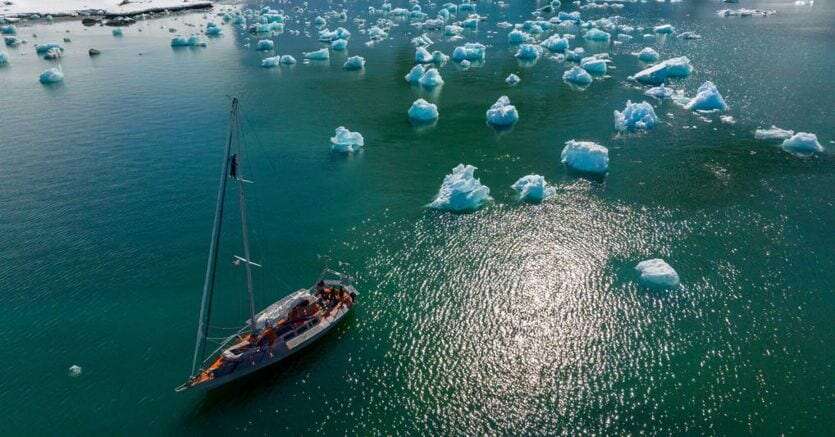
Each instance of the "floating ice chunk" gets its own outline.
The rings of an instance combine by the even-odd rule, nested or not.
[[[584,38],[591,41],[595,41],[608,42],[611,38],[611,34],[596,28],[591,28],[584,36]]]
[[[445,26],[444,31],[444,35],[449,36],[455,36],[460,34],[463,32],[463,28],[457,25],[454,24]]]
[[[272,68],[277,67],[280,63],[281,57],[277,55],[277,56],[265,58],[263,59],[262,60],[261,66],[264,68]]]
[[[658,60],[660,55],[653,49],[649,47],[646,47],[640,51],[637,55],[639,60],[649,63],[654,62]]]
[[[432,62],[438,64],[443,64],[447,62],[449,58],[450,57],[441,52],[436,50],[432,52]]]
[[[6,25],[0,26],[0,34],[5,35],[15,35],[17,34],[17,30],[15,26],[11,24]]]
[[[651,104],[647,102],[633,103],[629,99],[623,112],[614,110],[615,129],[622,132],[629,131],[651,129],[657,124],[658,119]]]
[[[564,72],[563,77],[564,81],[579,85],[584,86],[591,84],[593,80],[590,74],[585,70],[577,66],[575,66],[570,69]]]
[[[417,84],[424,74],[426,70],[426,66],[419,64],[414,66],[404,78],[408,82],[412,84]]]
[[[479,20],[477,19],[479,18],[467,18],[461,22],[461,26],[468,29],[477,29]]]
[[[654,26],[653,30],[655,33],[662,34],[670,34],[674,33],[675,29],[672,25],[666,24],[662,25]]]
[[[542,49],[539,45],[529,44],[521,44],[518,49],[515,57],[521,60],[533,61],[538,59],[542,53]]]
[[[464,212],[477,210],[479,208],[490,199],[490,192],[489,188],[481,184],[479,180],[474,177],[475,166],[460,164],[453,169],[451,174],[445,176],[438,193],[435,198],[428,206],[432,208],[457,212]]]
[[[314,26],[318,28],[322,28],[327,24],[326,20],[322,17],[320,16],[316,16],[313,22]]]
[[[258,51],[270,51],[274,49],[274,42],[271,40],[267,39],[263,39],[258,41],[255,49]]]
[[[662,288],[677,288],[680,284],[680,280],[676,271],[662,259],[650,259],[638,263],[635,268],[640,274],[640,281],[647,286]]]
[[[16,47],[22,42],[17,37],[11,36],[5,36],[4,38],[4,42],[6,46],[11,47]]]
[[[555,188],[547,184],[544,177],[540,175],[532,175],[523,176],[510,187],[520,193],[520,200],[532,202],[541,202],[557,193]]]
[[[630,78],[642,83],[653,84],[660,84],[666,82],[667,78],[682,77],[687,77],[692,71],[692,67],[689,60],[686,56],[676,58],[672,58],[641,71]]]
[[[171,47],[205,47],[206,43],[201,41],[197,36],[191,36],[187,38],[182,36],[177,36],[171,40]]]
[[[569,167],[577,171],[596,174],[605,174],[608,170],[608,164],[609,160],[607,148],[593,142],[569,140],[566,144],[561,153],[561,162],[565,164]]]
[[[412,39],[411,42],[413,46],[418,47],[426,47],[430,46],[434,43],[428,35],[424,33],[421,35]]]
[[[352,56],[348,58],[342,67],[347,70],[359,70],[364,68],[365,63],[365,59],[360,56]]]
[[[432,63],[432,56],[430,52],[426,48],[422,47],[417,47],[415,54],[415,62],[420,63]]]
[[[608,59],[601,59],[593,56],[591,57],[587,57],[582,59],[580,65],[582,68],[591,74],[602,75],[606,74],[607,70]]]
[[[418,122],[430,122],[435,120],[439,117],[437,106],[421,98],[413,102],[413,103],[408,111],[409,118]]]
[[[511,105],[509,98],[506,96],[502,96],[487,110],[486,114],[487,122],[494,126],[503,127],[510,126],[517,122],[519,118],[519,116],[515,106]]]
[[[573,50],[567,50],[565,53],[567,60],[575,62],[580,62],[585,55],[585,51],[582,47],[578,47]]]
[[[323,61],[329,59],[329,52],[327,48],[322,48],[322,49],[310,52],[304,52],[304,59]]]
[[[823,152],[824,150],[821,144],[819,143],[815,134],[802,132],[798,132],[791,137],[783,141],[782,146],[781,144],[782,149],[796,156],[804,157]]]
[[[295,58],[293,56],[289,55],[282,55],[280,59],[281,64],[289,65],[296,64],[297,62]]]
[[[518,30],[512,30],[508,35],[508,42],[513,45],[531,42],[533,38],[528,34],[522,31]]]
[[[215,37],[219,36],[223,33],[222,32],[221,28],[216,26],[209,26],[211,27],[207,27],[205,32],[207,36]]]
[[[117,28],[112,29],[112,35],[116,37],[120,37],[123,36],[123,29],[119,27],[115,27]]]
[[[419,84],[427,88],[433,88],[437,86],[442,85],[444,82],[438,70],[434,68],[429,68],[423,75],[419,80]]]
[[[460,62],[464,60],[473,61],[480,61],[485,59],[485,46],[479,43],[467,43],[463,46],[459,46],[455,48],[452,55],[452,59],[457,62]]]
[[[8,64],[8,54],[2,51],[0,51],[0,66],[2,66]]]
[[[542,42],[541,45],[548,50],[552,52],[563,52],[569,48],[569,43],[568,39],[559,36],[555,34],[551,36]]]
[[[340,126],[335,131],[335,136],[330,138],[331,144],[332,142],[331,148],[333,151],[347,153],[359,151],[364,145],[364,139],[360,133],[351,131],[344,127]]]
[[[73,377],[77,377],[81,375],[82,374],[82,370],[81,366],[75,365],[73,365],[69,367],[68,372],[69,376]]]
[[[784,140],[788,139],[794,135],[794,131],[790,130],[784,130],[773,125],[768,129],[756,129],[754,135],[755,139],[762,140]]]
[[[662,100],[671,98],[673,96],[674,90],[670,88],[665,87],[663,83],[660,86],[651,88],[647,90],[644,94]]]
[[[520,82],[521,80],[519,76],[515,74],[511,73],[505,80],[506,83],[512,86],[514,86]]]
[[[695,32],[689,31],[688,32],[684,32],[678,35],[678,38],[689,40],[701,39],[702,37],[701,35]]]
[[[714,110],[723,111],[727,110],[728,106],[714,84],[710,81],[706,81],[699,88],[696,96],[687,103],[685,107],[686,109],[696,111],[710,111]]]
[[[60,69],[56,68],[51,68],[42,72],[39,77],[39,81],[43,84],[52,84],[62,82],[64,78],[64,74]]]
[[[35,44],[36,54],[45,54],[52,50],[57,50],[63,52],[64,48],[60,45],[56,43],[47,43],[43,44]]]
[[[348,40],[342,39],[336,39],[331,42],[331,49],[337,51],[343,51],[347,48],[348,44]]]

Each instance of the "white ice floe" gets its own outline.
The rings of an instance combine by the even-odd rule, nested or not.
[[[611,34],[596,28],[592,28],[587,32],[585,33],[584,38],[591,41],[608,42],[611,38]]]
[[[660,84],[666,82],[667,78],[686,77],[691,73],[693,68],[688,58],[684,56],[676,58],[672,58],[641,71],[630,78],[639,82],[649,84]]]
[[[784,130],[773,125],[768,129],[756,129],[754,135],[755,139],[762,140],[784,140],[788,139],[794,135],[794,131],[790,130]]]
[[[515,74],[511,73],[505,80],[506,83],[512,86],[514,86],[520,82],[521,82],[521,80],[519,76]]]
[[[51,68],[42,72],[39,77],[39,81],[43,84],[52,84],[62,82],[64,79],[64,75],[62,71],[58,68]]]
[[[364,139],[359,132],[353,132],[344,127],[340,126],[335,131],[335,136],[330,138],[331,144],[331,148],[333,151],[347,153],[359,151],[364,145]]]
[[[540,175],[532,175],[523,176],[510,187],[520,193],[520,200],[532,202],[541,202],[557,193],[555,188],[547,184],[544,177]]]
[[[422,76],[419,80],[419,84],[427,88],[433,88],[437,86],[442,85],[444,82],[438,70],[434,68],[429,68]]]
[[[457,62],[460,62],[464,60],[473,61],[480,61],[485,59],[485,46],[479,43],[465,43],[465,45],[456,47],[453,52],[452,59]]]
[[[347,70],[360,70],[364,68],[365,62],[364,58],[360,56],[352,56],[348,58],[342,67]]]
[[[428,206],[432,208],[457,212],[464,212],[477,210],[485,203],[490,200],[490,191],[488,187],[483,185],[478,179],[474,178],[475,166],[460,164],[453,169],[451,174],[445,176],[441,186],[435,198]]]
[[[329,58],[329,51],[326,47],[318,50],[310,52],[304,52],[304,57],[305,59],[321,61],[328,60]]]
[[[640,280],[644,285],[661,288],[677,288],[680,284],[680,280],[677,272],[671,266],[661,259],[649,259],[638,263],[635,268],[640,274]]]
[[[659,25],[654,27],[653,30],[655,33],[662,34],[671,34],[675,32],[675,28],[671,25],[669,24],[665,24],[663,25]]]
[[[519,116],[515,106],[511,105],[509,98],[506,96],[502,96],[487,110],[486,115],[487,121],[490,125],[501,127],[510,126],[517,122],[519,118]]]
[[[672,97],[675,91],[671,88],[665,87],[663,83],[660,86],[651,88],[647,90],[644,94],[648,96],[654,97],[660,100],[668,99]]]
[[[570,69],[564,72],[563,76],[563,80],[570,83],[582,86],[586,86],[592,83],[593,80],[591,76],[587,71],[580,67],[575,66]]]
[[[577,171],[596,174],[605,174],[608,170],[608,164],[609,160],[607,148],[596,143],[588,141],[584,141],[568,140],[561,153],[561,162],[565,164],[569,167]]]
[[[706,81],[699,88],[696,96],[687,103],[685,107],[686,109],[696,111],[715,111],[713,110],[723,111],[727,110],[728,106],[714,84],[710,81]]]
[[[415,100],[408,111],[408,115],[410,119],[419,122],[431,122],[437,119],[439,115],[436,105],[428,102],[422,98]]]
[[[614,110],[615,129],[622,132],[640,130],[652,129],[659,122],[652,105],[647,102],[633,103],[628,100],[625,108],[622,112]]]
[[[802,132],[798,132],[791,137],[783,141],[781,146],[783,150],[797,156],[803,157],[810,156],[816,153],[820,153],[824,151],[815,134]]]
[[[544,40],[541,44],[544,48],[552,52],[562,52],[566,51],[569,47],[569,42],[567,38],[561,37],[555,34]]]
[[[293,56],[289,55],[282,55],[280,59],[281,64],[289,65],[296,64],[297,62],[295,58]]]
[[[279,66],[281,60],[281,56],[276,55],[278,56],[269,57],[262,59],[261,66],[264,68],[273,68]]]
[[[72,377],[77,377],[81,375],[82,373],[82,367],[77,365],[73,365],[69,367],[68,371],[68,375]]]

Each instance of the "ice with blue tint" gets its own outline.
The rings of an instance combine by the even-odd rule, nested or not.
[[[206,46],[206,43],[201,41],[197,36],[191,36],[187,38],[182,36],[177,36],[172,39],[170,43],[171,47],[195,47]]]
[[[441,52],[436,50],[432,52],[432,62],[438,64],[443,64],[447,62],[449,60],[449,56],[448,56]]]
[[[686,109],[696,111],[724,111],[728,109],[728,106],[716,87],[712,82],[707,81],[699,87],[696,96],[689,101],[685,106]]]
[[[585,51],[583,47],[579,47],[572,50],[567,50],[565,53],[566,58],[568,61],[577,62],[579,63],[585,55]]]
[[[62,82],[64,79],[64,74],[60,69],[56,68],[51,68],[42,72],[39,77],[39,81],[43,84],[52,84]]]
[[[337,39],[331,42],[331,49],[337,51],[343,51],[347,48],[348,44],[348,40],[342,39]]]
[[[417,84],[424,74],[426,70],[426,66],[419,64],[414,66],[404,78],[408,82],[412,84]]]
[[[660,86],[651,88],[647,90],[644,94],[661,100],[668,99],[672,97],[675,91],[671,88],[665,87],[663,83]]]
[[[576,11],[570,13],[562,11],[558,12],[558,17],[559,21],[569,21],[580,22],[581,20],[581,16],[580,12]]]
[[[12,36],[5,36],[4,38],[4,42],[6,46],[11,47],[17,47],[21,42],[21,40],[16,37]]]
[[[428,206],[432,208],[457,212],[463,212],[474,211],[478,209],[490,199],[490,190],[474,177],[475,166],[460,164],[453,169],[451,174],[445,176],[441,186],[435,198]]]
[[[280,63],[281,57],[279,56],[273,56],[275,57],[270,57],[262,59],[261,66],[264,68],[272,68],[277,67]]]
[[[313,22],[313,23],[315,27],[320,29],[324,27],[327,23],[325,19],[320,16],[316,16]]]
[[[274,49],[274,43],[273,41],[268,39],[263,39],[265,40],[259,40],[256,45],[255,49],[258,51],[269,51]]]
[[[672,58],[664,61],[646,69],[641,71],[630,78],[642,83],[651,84],[658,84],[665,83],[668,78],[677,78],[689,76],[693,69],[689,60],[686,56]]]
[[[640,51],[637,55],[639,60],[649,63],[654,62],[658,60],[660,56],[657,51],[649,47],[646,47]]]
[[[566,51],[569,47],[569,43],[568,39],[555,34],[550,36],[541,43],[543,47],[552,52],[562,52]]]
[[[807,157],[824,151],[815,134],[802,132],[798,132],[789,138],[783,141],[781,148],[787,152],[799,157]]]
[[[56,43],[45,43],[43,44],[36,44],[35,49],[37,54],[45,54],[52,50],[57,50],[63,52],[64,48],[60,45]]]
[[[502,96],[487,110],[486,115],[487,121],[490,125],[501,127],[510,126],[516,123],[519,119],[519,115],[517,109],[510,103],[510,99],[506,96]]]
[[[563,76],[563,80],[570,83],[579,85],[584,86],[591,84],[593,80],[592,76],[588,72],[582,68],[577,66],[575,66],[570,69],[564,72]]]
[[[622,112],[614,110],[615,129],[622,132],[640,130],[652,129],[659,122],[652,105],[647,102],[633,103],[628,100],[625,108]]]
[[[508,35],[508,42],[513,45],[531,42],[533,38],[528,34],[522,31],[518,30],[512,30]]]
[[[335,136],[330,138],[331,144],[331,148],[333,151],[347,153],[359,151],[364,145],[364,137],[358,132],[353,132],[344,127],[340,126],[335,131]]]
[[[415,63],[430,63],[433,61],[431,53],[427,49],[423,47],[417,47],[415,54]]]
[[[8,54],[2,51],[0,51],[0,66],[2,66],[8,64]]]
[[[15,35],[17,34],[17,30],[15,26],[11,24],[6,25],[0,26],[0,34],[7,35]]]
[[[661,259],[649,259],[638,263],[635,268],[639,275],[641,283],[647,286],[658,288],[677,288],[680,284],[680,279],[678,274],[671,266]]]
[[[322,48],[322,49],[310,52],[304,52],[304,58],[310,60],[324,61],[329,59],[329,50],[326,48]]]
[[[542,49],[539,45],[531,44],[521,44],[516,52],[515,57],[521,60],[532,61],[536,60],[540,57],[542,53]]]
[[[453,25],[449,25],[445,26],[444,31],[444,35],[449,36],[454,36],[458,35],[462,33],[464,29],[458,25],[452,24]]]
[[[785,130],[773,125],[768,129],[756,129],[754,134],[754,138],[760,140],[784,140],[788,139],[793,136],[795,132],[791,130]]]
[[[457,62],[465,60],[472,61],[481,61],[485,59],[485,46],[479,43],[465,43],[465,45],[456,47],[453,52],[452,59]]]
[[[582,59],[580,65],[582,68],[591,74],[602,75],[606,74],[607,70],[607,66],[608,60],[592,56],[593,57],[587,57]]]
[[[295,58],[293,56],[289,55],[282,55],[280,59],[281,64],[289,65],[296,64],[297,62]]]
[[[505,80],[506,83],[512,86],[514,86],[521,82],[521,80],[519,76],[515,74],[511,73]]]
[[[430,122],[435,120],[439,117],[437,106],[421,98],[414,101],[409,110],[408,113],[409,118],[418,122]]]
[[[213,23],[208,23],[206,29],[205,34],[208,36],[217,37],[215,36],[220,36],[222,33],[222,29]]]
[[[523,176],[512,185],[511,188],[519,192],[520,200],[536,203],[541,202],[556,194],[556,189],[548,184],[543,176],[531,174],[531,175]]]
[[[572,139],[566,142],[561,154],[561,162],[574,170],[581,172],[601,175],[607,173],[609,160],[607,148],[596,143],[588,141],[577,141]]]
[[[662,25],[654,26],[653,30],[655,33],[662,34],[670,34],[674,33],[675,29],[672,25],[666,24]]]
[[[112,29],[112,35],[116,37],[120,37],[123,36],[123,29],[119,27],[115,27],[117,28]]]
[[[342,67],[347,70],[359,70],[364,68],[365,63],[365,59],[360,56],[352,56],[348,58]]]
[[[434,68],[429,68],[423,75],[419,80],[419,84],[427,88],[433,88],[437,86],[442,85],[444,82],[438,70]]]
[[[462,21],[461,22],[461,26],[467,29],[476,29],[478,26],[478,22],[479,22],[478,18],[469,18]]]
[[[411,44],[416,47],[429,47],[434,43],[428,35],[424,33],[416,37],[411,40]]]
[[[584,36],[584,38],[591,41],[608,42],[611,38],[611,34],[596,28],[591,28]]]

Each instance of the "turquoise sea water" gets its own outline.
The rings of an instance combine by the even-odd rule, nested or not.
[[[206,22],[201,13],[150,20],[125,28],[123,37],[73,21],[19,25],[19,34],[31,43],[9,50],[10,64],[0,68],[0,236],[0,357],[5,375],[0,384],[3,434],[307,434],[427,434],[438,435],[598,433],[825,434],[835,424],[832,355],[835,282],[834,145],[835,4],[819,0],[811,9],[783,1],[741,1],[737,4],[688,0],[677,4],[627,4],[622,11],[583,11],[588,20],[617,14],[636,27],[667,23],[704,36],[695,42],[670,38],[651,44],[664,58],[687,55],[695,73],[673,84],[691,96],[704,80],[714,81],[728,102],[736,125],[704,120],[670,103],[653,104],[664,122],[650,133],[617,137],[611,114],[644,92],[625,78],[644,67],[631,54],[645,45],[634,41],[617,48],[579,43],[594,52],[609,51],[617,69],[582,93],[560,81],[568,65],[546,58],[527,68],[519,65],[498,22],[528,20],[536,2],[514,2],[506,9],[480,1],[479,12],[490,17],[464,39],[489,44],[485,66],[462,71],[449,63],[440,70],[447,84],[430,96],[402,80],[413,64],[415,30],[405,23],[394,29],[390,39],[369,48],[352,17],[366,17],[367,2],[347,3],[349,21],[341,24],[354,33],[347,54],[333,54],[330,62],[262,70],[252,39],[224,24],[224,35],[200,49],[171,50],[169,26],[187,34]],[[355,274],[361,294],[355,313],[329,337],[274,369],[212,394],[173,393],[189,372],[218,175],[231,95],[241,98],[248,176],[256,181],[250,191],[254,258],[266,266],[256,274],[259,307],[311,283],[324,266]],[[458,163],[472,164],[495,200],[475,214],[455,215],[425,209],[447,173]],[[242,273],[225,262],[242,249],[232,213],[221,258],[216,325],[235,326],[246,318]],[[558,161],[565,140],[593,140],[610,148],[610,172],[602,182],[571,175]],[[753,137],[754,128],[771,126],[816,133],[826,153],[801,160]],[[683,278],[679,291],[653,291],[637,285],[634,264],[653,257],[664,257]],[[540,205],[519,204],[509,185],[527,173],[542,174],[559,188],[556,197]],[[36,77],[53,63],[35,57],[32,43],[60,40],[70,36],[62,63],[64,84],[44,88]],[[519,108],[520,121],[511,131],[497,133],[484,124],[485,110],[503,93]],[[329,138],[341,124],[365,135],[366,150],[351,157],[329,153]],[[410,103],[420,96],[438,103],[441,118],[433,128],[416,130],[405,117]],[[278,36],[278,53],[295,55],[321,47],[313,36]],[[717,17],[723,7],[774,8],[778,13],[766,18]],[[302,23],[339,5],[314,2],[287,29],[311,30]],[[342,71],[342,58],[358,53],[368,60],[363,72]],[[431,32],[436,48],[449,54],[457,44]],[[511,72],[523,78],[513,89],[503,82]],[[84,368],[78,379],[66,374],[73,363]],[[103,50],[99,58],[86,55],[90,46]],[[294,3],[270,4],[290,12]]]

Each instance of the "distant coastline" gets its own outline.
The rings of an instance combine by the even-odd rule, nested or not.
[[[0,18],[11,19],[23,19],[42,18],[48,16],[55,18],[71,18],[102,17],[106,18],[131,17],[140,15],[203,9],[212,9],[214,1],[153,0],[136,0],[125,2],[117,0],[72,0],[55,5],[44,5],[40,2],[35,2],[24,0],[16,1],[12,0],[10,4],[0,5]],[[37,3],[30,6],[29,3]]]

